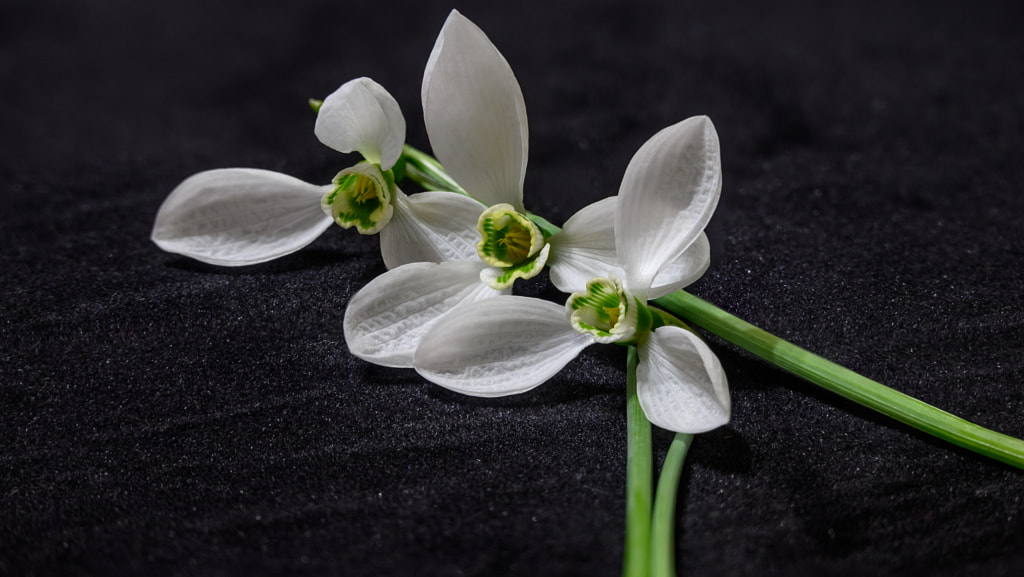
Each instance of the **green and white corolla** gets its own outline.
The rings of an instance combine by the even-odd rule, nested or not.
[[[702,233],[717,204],[721,188],[720,152],[714,127],[707,117],[694,117],[662,130],[640,148],[629,164],[621,184],[614,219],[615,260],[610,271],[595,274],[569,298],[564,307],[548,301],[525,297],[501,296],[458,308],[442,318],[423,336],[413,358],[416,370],[428,380],[460,393],[477,396],[502,396],[528,391],[552,377],[585,348],[594,343],[634,344],[638,347],[637,396],[649,420],[662,428],[685,433],[701,433],[729,422],[730,400],[726,377],[718,359],[697,334],[665,322],[663,315],[648,308],[645,301],[659,291],[651,290],[662,271],[671,266],[690,270],[682,275],[693,281],[706,267],[706,243]],[[581,264],[573,278],[582,278],[585,268]]]
[[[461,260],[474,253],[478,235],[474,226],[485,206],[465,196],[452,192],[428,192],[408,196],[396,185],[393,170],[402,153],[407,125],[396,100],[381,86],[365,76],[345,83],[325,99],[318,110],[314,133],[322,143],[342,153],[358,151],[365,160],[336,174],[331,185],[314,185],[284,174],[260,169],[232,168],[205,171],[189,177],[171,192],[158,211],[151,239],[164,250],[220,266],[243,266],[269,261],[294,252],[314,241],[334,222],[345,228],[355,227],[362,234],[380,233],[382,257],[389,268],[412,262]]]

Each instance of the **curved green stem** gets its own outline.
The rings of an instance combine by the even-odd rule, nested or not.
[[[653,512],[651,552],[651,577],[675,577],[675,547],[674,528],[675,508],[679,482],[686,456],[694,438],[692,434],[676,433],[668,452],[658,479]]]
[[[447,174],[440,163],[431,156],[405,143],[403,147],[403,157],[406,162],[407,176],[425,188],[431,190],[440,190],[454,192],[469,196],[465,190]]]
[[[777,337],[720,309],[715,306],[684,291],[680,291],[653,301],[658,305],[775,365],[815,384],[903,423],[959,446],[1024,470],[1024,441],[981,427],[858,374]]]
[[[623,569],[623,577],[646,577],[649,573],[651,533],[651,514],[653,475],[651,426],[639,403],[636,390],[636,369],[638,361],[637,348],[629,345],[627,357],[627,444],[626,509],[626,530]]]
[[[561,228],[542,217],[531,212],[527,211],[526,214],[531,221],[540,228],[546,238],[558,233],[561,232]]]

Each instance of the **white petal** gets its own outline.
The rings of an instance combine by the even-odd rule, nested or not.
[[[522,193],[528,153],[528,135],[526,109],[519,85],[505,59],[480,29],[454,9],[447,19],[437,39],[425,69],[421,93],[425,124],[434,154],[453,178],[471,195],[488,205],[508,203],[522,213]]]
[[[389,170],[400,157],[405,138],[406,124],[397,101],[379,84],[369,78],[363,77],[345,83],[323,101],[318,113],[315,126],[315,134],[322,143],[342,153],[358,151],[370,162],[380,164],[382,169]]]
[[[710,266],[710,245],[706,235],[702,231],[693,243],[677,258],[662,269],[655,279],[649,295],[650,299],[657,298],[685,288],[700,278]]]
[[[645,293],[662,267],[674,260],[694,241],[707,224],[717,204],[722,184],[718,136],[710,119],[701,116],[690,118],[662,130],[645,143],[634,156],[627,167],[620,189],[619,208],[615,225],[618,254],[627,269],[627,288],[635,293]]]
[[[332,224],[332,219],[320,209],[320,200],[330,186],[316,186],[283,174],[257,169],[228,168],[202,172],[189,177],[171,192],[158,211],[151,238],[163,250],[220,266],[241,266],[264,262],[295,252],[319,237]]]
[[[345,312],[344,331],[346,341],[351,352],[362,359],[381,365],[396,367],[412,367],[414,353],[424,335],[434,323],[449,311],[475,301],[503,294],[479,282],[479,271],[486,266],[480,261],[455,263],[413,263],[390,270],[374,279],[353,296]]]
[[[415,356],[415,368],[423,376],[434,383],[463,394],[484,397],[503,396],[525,392],[541,384],[553,376],[593,341],[591,336],[573,330],[565,318],[564,307],[547,301],[525,297],[501,296],[464,307],[443,318],[424,338]]]
[[[641,406],[649,420],[655,425],[672,431],[695,434],[711,430],[727,423],[730,417],[731,404],[726,376],[718,359],[701,339],[689,331],[674,326],[663,326],[654,331],[640,347],[637,374],[637,393]]]
[[[424,192],[408,196],[396,190],[394,216],[380,234],[381,252],[386,266],[390,269],[414,262],[478,261],[476,246],[480,236],[475,226],[485,207],[477,201],[460,194],[449,192]]]
[[[567,221],[560,232],[549,239],[552,249],[552,256],[549,261],[551,280],[559,290],[570,293],[583,292],[588,281],[595,277],[608,277],[614,275],[624,278],[626,273],[618,262],[614,229],[615,216],[619,197],[610,197],[582,208]],[[706,236],[702,231],[693,243],[677,258],[664,267],[655,279],[648,298],[656,298],[684,288],[701,277],[710,264],[710,247]]]
[[[618,198],[613,196],[584,207],[566,221],[560,232],[549,239],[552,255],[549,261],[551,282],[561,291],[569,293],[585,292],[588,281],[596,277],[608,278],[611,274],[621,278],[625,275],[617,260],[614,227]]]

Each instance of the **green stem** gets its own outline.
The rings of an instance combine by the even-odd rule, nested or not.
[[[546,238],[547,238],[561,231],[561,228],[542,217],[531,212],[527,211],[526,214],[529,219],[541,230]]]
[[[440,190],[454,192],[468,196],[467,192],[447,174],[440,163],[431,156],[407,144],[402,147],[407,166],[407,176],[425,188],[432,190]]]
[[[403,156],[406,162],[406,175],[412,180],[428,190],[439,190],[455,192],[467,196],[471,196],[447,174],[440,163],[431,156],[407,144],[403,148]],[[549,237],[561,231],[560,227],[553,224],[541,216],[528,212],[527,216],[541,229],[545,237]]]
[[[623,577],[648,577],[649,571],[651,532],[651,511],[653,476],[651,426],[640,405],[636,390],[636,371],[638,359],[636,346],[629,346],[627,358],[627,465],[626,488],[626,530],[623,569]]]
[[[674,528],[675,508],[679,482],[686,456],[694,438],[692,434],[676,433],[668,452],[658,479],[654,505],[652,525],[651,577],[675,577],[675,549]]]
[[[658,305],[773,364],[828,390],[934,436],[993,459],[1024,469],[1024,441],[976,425],[858,374],[777,337],[728,313],[709,303],[683,291],[653,301]]]

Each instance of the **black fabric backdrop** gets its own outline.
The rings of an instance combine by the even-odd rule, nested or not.
[[[148,239],[154,213],[170,189],[193,172],[227,166],[266,167],[322,184],[352,161],[318,144],[306,98],[324,96],[348,79],[366,74],[386,86],[404,107],[411,144],[428,149],[418,101],[422,68],[451,4],[347,2],[5,2],[0,20],[0,264],[3,281],[0,299],[0,573],[34,575],[616,575],[620,569],[624,515],[624,351],[593,346],[556,378],[527,395],[495,400],[468,399],[427,383],[411,371],[374,367],[347,354],[340,323],[349,296],[383,270],[376,240],[334,227],[309,248],[276,262],[233,271],[160,252]],[[1024,41],[1010,3],[827,6],[818,3],[566,2],[455,5],[488,33],[515,70],[526,99],[531,131],[525,202],[557,224],[586,204],[614,193],[630,155],[655,131],[690,115],[709,114],[721,135],[725,188],[711,226],[713,266],[691,291],[779,335],[884,383],[998,431],[1024,438],[1024,234],[1024,163]],[[677,516],[679,569],[685,575],[1020,575],[1024,567],[1024,473],[944,444],[809,385],[711,337],[730,379],[734,418],[728,427],[698,437],[685,467]],[[671,437],[659,430],[654,441],[661,460]],[[555,299],[552,288],[526,288]]]

